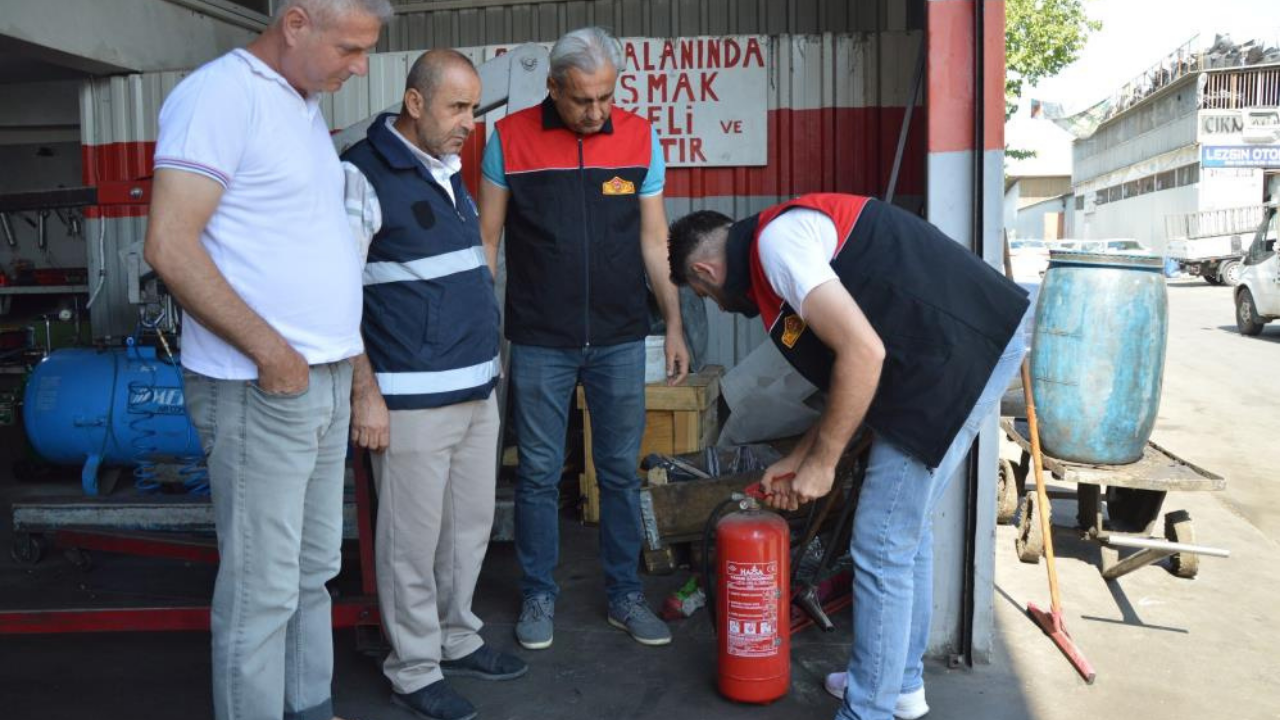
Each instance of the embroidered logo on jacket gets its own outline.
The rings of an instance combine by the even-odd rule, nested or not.
[[[806,328],[806,322],[796,314],[785,316],[784,325],[781,341],[787,348],[794,348],[799,338]]]
[[[628,195],[635,194],[635,186],[633,182],[624,180],[616,175],[613,179],[606,181],[602,184],[602,190],[604,195]]]

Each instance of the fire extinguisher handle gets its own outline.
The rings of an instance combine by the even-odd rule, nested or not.
[[[774,494],[766,492],[761,482],[755,482],[745,488],[743,492],[748,497],[753,499],[763,501]],[[777,481],[789,480],[795,477],[795,472],[775,476],[774,480]]]

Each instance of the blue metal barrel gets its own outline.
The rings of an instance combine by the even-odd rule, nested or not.
[[[60,464],[83,464],[82,481],[86,494],[97,495],[97,468],[102,464],[134,466],[163,458],[186,459],[203,455],[198,437],[186,414],[180,365],[157,357],[155,348],[134,346],[107,350],[65,349],[52,353],[34,368],[26,388],[23,413],[26,432],[37,453],[49,462]]]
[[[1167,333],[1167,296],[1160,257],[1054,252],[1039,295],[1031,359],[1031,374],[1042,448],[1046,454],[1069,461],[1098,464],[1123,464],[1138,461],[1154,427],[1160,402]]]

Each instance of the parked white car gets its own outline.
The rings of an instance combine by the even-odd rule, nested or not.
[[[1104,241],[1104,246],[1102,252],[1109,254],[1125,254],[1148,255],[1152,254],[1150,248],[1138,241],[1133,239],[1116,239]]]
[[[1280,317],[1280,257],[1277,253],[1276,238],[1280,228],[1280,222],[1277,218],[1277,205],[1273,203],[1268,206],[1262,222],[1257,229],[1252,242],[1242,261],[1242,270],[1239,284],[1235,287],[1234,296],[1237,329],[1242,335],[1257,336],[1266,324]]]
[[[1049,260],[1050,247],[1045,241],[1037,239],[1016,239],[1009,242],[1010,258],[1014,279],[1019,281],[1038,282],[1047,268]]]
[[[1102,254],[1139,254],[1148,255],[1152,253],[1149,248],[1136,239],[1068,239],[1056,241],[1050,244],[1050,249],[1054,251],[1076,252]]]

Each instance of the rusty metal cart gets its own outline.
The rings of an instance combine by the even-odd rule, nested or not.
[[[1183,509],[1164,513],[1164,539],[1152,536],[1168,491],[1219,491],[1225,489],[1225,479],[1181,459],[1156,444],[1149,442],[1140,461],[1126,465],[1090,465],[1070,462],[1044,455],[1044,468],[1058,480],[1076,484],[1076,492],[1051,492],[1050,497],[1069,497],[1077,500],[1077,526],[1085,531],[1085,537],[1101,544],[1101,575],[1109,581],[1169,557],[1171,570],[1177,577],[1192,578],[1198,573],[1200,556],[1229,557],[1229,551],[1197,544],[1190,514]],[[1044,549],[1039,514],[1052,508],[1038,508],[1035,493],[1024,490],[1031,455],[1026,422],[1007,417],[1001,419],[1001,428],[1023,451],[1018,465],[1002,459],[998,479],[998,520],[1008,524],[1020,513],[1016,543],[1020,560],[1036,564]],[[1136,551],[1122,556],[1122,549]]]

